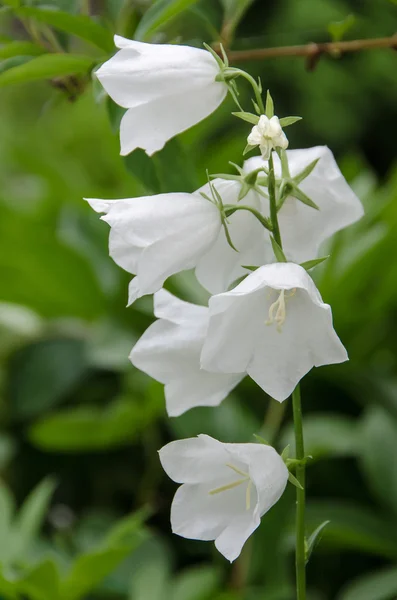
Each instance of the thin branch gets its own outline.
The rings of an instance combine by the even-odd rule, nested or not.
[[[320,43],[310,43],[303,45],[288,46],[236,51],[227,51],[229,59],[232,63],[281,57],[306,57],[310,60],[316,59],[323,54],[327,54],[333,56],[338,56],[344,53],[353,52],[364,50],[387,48],[397,49],[397,33],[390,37],[347,41]]]

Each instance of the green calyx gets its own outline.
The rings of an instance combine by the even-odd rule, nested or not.
[[[238,202],[239,202],[246,197],[249,191],[254,191],[263,197],[267,198],[267,195],[263,188],[263,187],[267,185],[267,176],[262,174],[265,172],[265,168],[261,167],[246,174],[241,167],[231,161],[230,163],[238,172],[238,174],[212,174],[210,179],[219,178],[236,181],[240,183],[240,189],[238,197]]]

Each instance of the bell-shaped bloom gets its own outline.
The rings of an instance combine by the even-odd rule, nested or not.
[[[289,141],[283,131],[278,117],[274,116],[269,119],[266,115],[261,115],[257,124],[253,128],[247,139],[247,141],[249,146],[259,146],[263,159],[268,160],[273,149],[278,148],[287,149]]]
[[[154,314],[158,318],[145,332],[135,345],[130,355],[130,359],[133,365],[165,385],[166,408],[169,416],[178,416],[191,408],[199,406],[217,406],[242,379],[244,374],[211,373],[200,368],[200,355],[204,342],[208,324],[209,312],[207,307],[199,306],[182,301],[163,289],[154,294]]]
[[[160,44],[149,44],[130,40],[115,35],[115,44],[120,50],[96,71],[96,75],[106,91],[115,102],[127,110],[121,121],[120,132],[121,154],[125,156],[137,148],[143,148],[149,156],[161,149],[168,140],[197,123],[209,115],[221,104],[227,92],[227,84],[215,80],[220,71],[218,63],[208,51],[187,46]]]
[[[319,211],[291,196],[287,197],[278,214],[279,223],[284,252],[289,260],[299,263],[316,258],[321,243],[337,232],[353,223],[362,217],[364,213],[361,202],[347,183],[340,171],[330,149],[324,145],[307,149],[287,150],[287,155],[291,177],[295,177],[314,161],[319,160],[311,173],[299,184],[299,188],[318,206]],[[257,156],[245,161],[244,170],[250,172],[265,164],[261,157]],[[275,154],[274,163],[277,177],[281,177],[281,167],[279,159]],[[267,217],[270,212],[267,204],[265,212]]]
[[[201,367],[210,371],[225,373],[245,372],[266,392],[278,401],[283,401],[290,395],[300,380],[312,367],[343,362],[348,359],[347,352],[333,329],[331,307],[323,302],[319,292],[305,269],[295,263],[276,263],[260,267],[232,290],[212,297],[209,302],[210,318],[206,339],[201,356]]]
[[[219,293],[226,290],[240,277],[248,272],[242,265],[258,265],[271,262],[273,255],[269,242],[268,232],[252,213],[245,211],[237,211],[228,218],[228,228],[231,239],[236,251],[228,244],[223,228],[220,232],[216,241],[198,263],[195,273],[200,283],[212,294]],[[218,178],[211,182],[221,197],[224,205],[236,205],[241,188],[241,184],[237,181]],[[240,203],[255,209],[262,213],[265,209],[266,200],[258,193],[251,189]],[[211,192],[208,183],[198,191],[210,196]]]
[[[182,193],[170,193],[151,196],[116,200],[86,199],[95,211],[107,213],[101,218],[110,225],[109,248],[110,255],[118,265],[136,276],[132,281],[129,288],[129,304],[143,295],[155,292],[161,288],[165,280],[171,275],[183,270],[195,267],[200,259],[217,239],[222,226],[220,212],[214,204],[199,195]]]
[[[201,434],[197,437],[171,442],[159,451],[160,460],[164,469],[170,478],[181,485],[176,492],[171,509],[171,526],[174,533],[186,538],[206,541],[215,540],[215,546],[222,555],[231,562],[238,557],[246,540],[258,528],[262,516],[278,501],[285,489],[288,479],[288,471],[282,459],[272,447],[260,444],[224,444],[209,436]]]

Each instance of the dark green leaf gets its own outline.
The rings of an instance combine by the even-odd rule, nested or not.
[[[10,394],[13,412],[17,418],[25,418],[40,414],[49,408],[57,404],[69,394],[81,379],[87,369],[87,362],[85,356],[85,346],[83,341],[71,339],[58,339],[38,342],[25,347],[14,355],[11,363],[10,380]]]
[[[83,15],[77,15],[55,9],[30,7],[23,7],[18,10],[17,14],[22,17],[29,18],[33,18],[67,33],[76,36],[89,42],[107,52],[111,52],[115,49],[113,39],[111,32],[98,24],[90,17]]]
[[[80,452],[84,450],[98,450],[120,446],[131,443],[141,432],[163,412],[163,397],[154,396],[143,403],[125,399],[117,400],[104,409],[87,405],[59,412],[45,417],[33,425],[29,432],[30,438],[35,445],[47,451]]]
[[[27,596],[31,600],[58,600],[59,596],[60,580],[58,570],[55,564],[50,560],[46,560],[31,570],[16,583],[16,587],[19,593]]]
[[[156,0],[146,12],[139,24],[135,33],[136,40],[148,40],[155,31],[165,25],[169,21],[194,4],[198,0]]]
[[[49,79],[62,76],[74,74],[87,74],[95,63],[91,57],[69,54],[46,54],[37,57],[24,64],[15,67],[0,74],[0,87],[15,84],[45,79]]]
[[[316,546],[317,546],[321,539],[324,528],[331,522],[328,520],[322,523],[316,528],[307,541],[306,560],[306,564],[308,563],[313,552]]]
[[[287,260],[283,251],[272,235],[270,235],[271,244],[272,244],[273,251],[278,262],[287,262]]]
[[[338,596],[338,600],[394,600],[397,595],[397,568],[394,566],[372,573],[366,574],[350,583]]]
[[[5,72],[18,66],[27,63],[32,60],[32,56],[15,56],[1,61],[0,64],[0,75]]]

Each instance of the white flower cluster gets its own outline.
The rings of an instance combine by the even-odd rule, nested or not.
[[[109,252],[116,263],[134,276],[129,287],[129,303],[146,294],[154,294],[154,313],[157,318],[132,349],[131,363],[164,385],[168,415],[175,417],[196,406],[218,406],[247,374],[267,393],[280,402],[285,400],[311,367],[347,361],[347,352],[333,329],[331,307],[325,303],[302,263],[315,259],[322,242],[363,215],[361,203],[347,184],[327,146],[287,151],[288,142],[278,117],[261,115],[248,138],[249,147],[259,145],[262,155],[246,160],[237,177],[215,179],[193,193],[171,193],[117,200],[87,199],[94,210],[110,225]],[[172,503],[171,518],[173,531],[183,537],[215,541],[218,550],[231,561],[238,556],[245,541],[258,526],[262,515],[281,497],[288,479],[288,468],[273,448],[259,444],[224,444],[204,434],[197,438],[171,442],[160,451],[161,464],[172,479],[181,484]],[[222,102],[229,88],[219,62],[208,51],[182,46],[144,44],[116,37],[116,44],[120,51],[96,72],[107,93],[127,110],[121,123],[121,154],[127,154],[139,146],[149,154],[161,149],[167,140],[209,115]],[[193,267],[199,282],[212,294],[207,307],[183,302],[162,288],[168,276]],[[273,164],[277,191],[282,201],[278,207],[278,221],[286,262],[276,262],[270,237],[271,215],[267,177]]]

